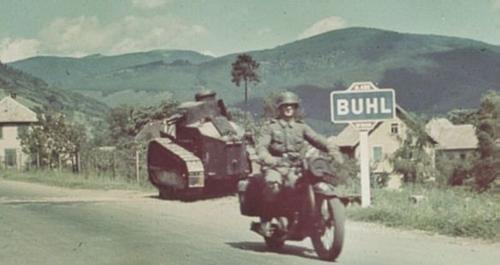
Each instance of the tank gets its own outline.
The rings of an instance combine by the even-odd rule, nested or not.
[[[231,120],[231,117],[221,99],[217,100],[215,91],[204,90],[195,95],[195,101],[185,102],[179,105],[177,112],[166,121],[164,130],[160,131],[161,136],[150,141],[148,146],[147,157],[149,181],[159,190],[160,198],[169,199],[197,199],[209,191],[235,189],[239,179],[244,178],[251,172],[251,165],[243,129]]]

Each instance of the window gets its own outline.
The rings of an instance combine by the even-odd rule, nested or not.
[[[372,158],[373,162],[380,162],[382,159],[383,154],[382,150],[383,151],[381,146],[374,146],[372,149]]]
[[[392,123],[391,126],[391,134],[398,134],[399,132],[399,124],[397,123]]]
[[[17,163],[17,156],[16,149],[5,149],[5,162],[6,166],[15,166]]]

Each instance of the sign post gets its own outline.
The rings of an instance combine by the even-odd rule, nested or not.
[[[368,136],[368,130],[359,130],[360,142],[360,164],[361,186],[361,191],[362,207],[366,207],[371,205],[370,179],[370,171],[369,167],[370,159],[369,155]]]
[[[362,207],[367,207],[371,205],[370,184],[370,158],[368,138],[369,131],[379,122],[385,120],[395,118],[395,97],[393,89],[380,89],[371,82],[354,82],[346,91],[334,91],[330,93],[331,105],[331,118],[333,123],[348,123],[359,131],[360,142],[360,163],[361,185],[361,193]]]

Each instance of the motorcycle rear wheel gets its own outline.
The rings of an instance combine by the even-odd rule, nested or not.
[[[311,236],[311,240],[315,250],[321,260],[334,261],[340,254],[343,246],[344,236],[345,212],[344,206],[338,198],[318,198],[317,201],[318,220],[316,220],[314,229]]]

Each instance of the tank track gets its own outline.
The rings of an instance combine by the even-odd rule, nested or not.
[[[187,178],[187,188],[203,188],[205,185],[205,174],[203,165],[201,160],[192,153],[184,148],[168,139],[164,138],[159,138],[154,140],[171,153],[176,157],[178,161],[182,161],[185,165],[187,172],[182,172],[180,178]]]

